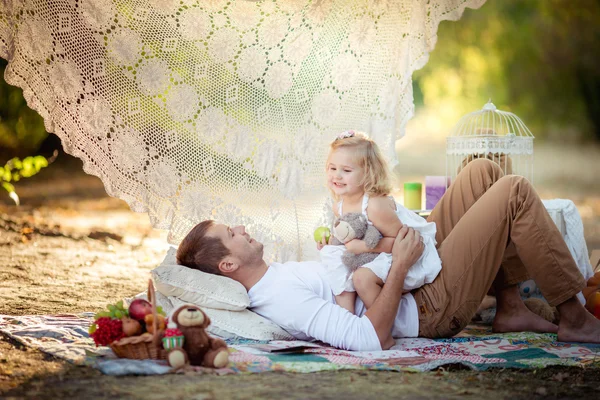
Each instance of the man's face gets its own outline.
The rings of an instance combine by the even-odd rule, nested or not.
[[[263,244],[251,238],[245,230],[245,226],[236,226],[232,228],[226,225],[220,224],[215,224],[207,231],[207,236],[215,237],[220,239],[225,247],[231,252],[230,256],[233,260],[232,261],[242,266],[251,265],[262,260],[263,254]]]

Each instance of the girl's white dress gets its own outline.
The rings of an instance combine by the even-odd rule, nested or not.
[[[432,282],[438,275],[442,267],[441,260],[436,249],[436,224],[428,221],[409,210],[395,201],[397,217],[405,225],[419,231],[423,239],[424,245],[423,253],[416,263],[409,269],[404,284],[404,290],[408,291]],[[327,272],[327,278],[336,296],[345,291],[355,291],[352,280],[352,274],[342,262],[342,255],[346,249],[344,245],[335,246],[326,244],[320,251],[321,260]],[[390,253],[380,253],[374,260],[359,268],[369,268],[385,283],[391,266],[392,257]],[[368,220],[367,211],[369,196],[365,193],[362,204],[362,212],[367,218],[368,224],[373,224]],[[340,200],[338,215],[342,215],[342,204]]]

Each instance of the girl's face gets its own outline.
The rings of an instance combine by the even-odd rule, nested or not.
[[[362,182],[364,176],[364,171],[358,164],[353,156],[352,152],[346,148],[338,148],[331,153],[327,165],[327,186],[339,197],[360,193],[365,191]]]

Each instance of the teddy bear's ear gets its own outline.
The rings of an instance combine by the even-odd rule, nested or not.
[[[178,324],[178,320],[177,319],[181,310],[184,308],[185,308],[185,306],[181,306],[172,312],[169,318],[169,321],[172,321]]]
[[[363,214],[359,214],[359,219],[363,224],[367,223],[367,219],[366,218]]]

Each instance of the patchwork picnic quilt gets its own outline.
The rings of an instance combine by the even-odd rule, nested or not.
[[[394,347],[386,351],[361,352],[340,350],[323,344],[298,341],[258,341],[242,339],[227,339],[230,350],[230,364],[225,368],[215,370],[191,366],[187,372],[222,374],[257,373],[272,371],[281,371],[302,373],[350,369],[408,371],[428,371],[448,364],[461,364],[475,370],[486,370],[490,368],[540,368],[552,365],[581,366],[600,368],[600,345],[590,344],[557,342],[555,334],[518,333],[496,334],[491,332],[491,327],[482,325],[470,325],[454,338],[433,340],[420,338],[398,339]],[[54,315],[16,316],[0,315],[0,332],[24,344],[76,364],[90,365],[109,375],[137,374],[142,375],[170,373],[172,369],[163,361],[117,359],[108,347],[96,347],[86,331],[93,320],[92,312],[75,315],[70,314]],[[265,351],[265,345],[280,347],[306,346],[302,353],[281,354]]]

